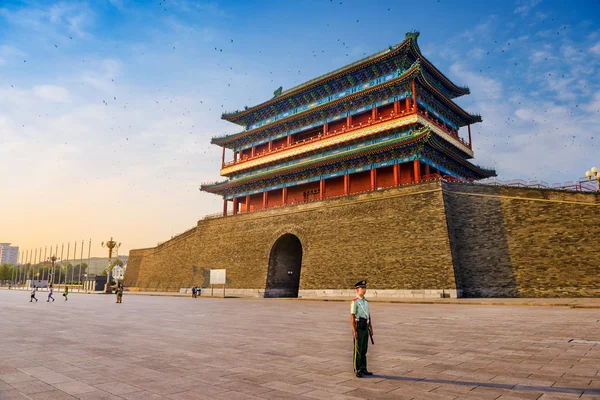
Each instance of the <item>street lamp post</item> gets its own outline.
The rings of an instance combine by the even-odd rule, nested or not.
[[[121,245],[120,241],[118,244],[112,237],[109,241],[101,243],[102,247],[107,247],[109,251],[109,263],[107,269],[107,282],[105,288],[105,293],[109,293],[108,294],[112,293],[110,282],[111,271],[112,255],[113,249],[117,248],[118,253],[118,249]]]
[[[57,260],[61,260],[55,256],[57,255],[52,255],[52,256],[47,258],[48,261],[51,261],[52,265],[51,272],[51,280],[49,279],[50,281],[49,286],[53,284],[55,272],[55,264]]]
[[[586,173],[585,174],[590,182],[592,179],[592,178],[596,180],[598,185],[598,189],[597,189],[600,193],[600,173],[598,168],[596,167],[594,167],[590,169],[592,170],[586,171]]]

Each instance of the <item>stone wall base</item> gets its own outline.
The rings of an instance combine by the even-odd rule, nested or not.
[[[444,297],[451,298],[455,298],[460,297],[461,293],[455,289],[434,289],[412,290],[371,289],[367,289],[366,298],[440,298]],[[300,290],[298,298],[326,298],[347,297],[352,298],[356,296],[356,289],[323,289],[319,290]]]
[[[405,290],[372,289],[368,289],[367,298],[422,298],[426,299],[447,297],[445,298],[456,298],[461,296],[461,292],[454,289],[439,289]],[[351,298],[355,297],[356,293],[355,289],[310,289],[308,290],[299,290],[298,298],[310,299],[313,298],[317,299],[322,298]],[[265,297],[265,289],[242,289],[226,288],[225,292],[226,296],[262,298]],[[214,297],[219,297],[223,295],[223,287],[217,287],[211,292],[211,288],[202,288],[200,296],[211,296],[212,292]],[[179,293],[186,293],[191,294],[191,288],[181,288]]]

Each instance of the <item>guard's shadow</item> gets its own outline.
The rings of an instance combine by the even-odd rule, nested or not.
[[[586,388],[572,388],[552,387],[542,386],[518,385],[496,383],[469,381],[458,381],[438,379],[416,378],[397,376],[381,375],[375,374],[371,376],[363,378],[364,379],[375,378],[411,382],[423,382],[444,384],[460,386],[475,386],[502,389],[528,391],[535,391],[551,393],[564,393],[581,395],[585,391],[585,395],[600,395],[600,389]]]

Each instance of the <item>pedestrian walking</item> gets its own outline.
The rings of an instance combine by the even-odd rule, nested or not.
[[[355,283],[357,297],[352,300],[351,307],[351,322],[354,341],[354,370],[356,377],[361,378],[366,375],[374,375],[367,370],[367,354],[369,337],[373,340],[373,330],[368,301],[365,297],[367,281],[363,280]]]
[[[68,299],[68,293],[69,289],[68,286],[65,286],[65,290],[63,294],[63,296],[65,299],[66,302]]]
[[[120,283],[117,289],[117,303],[120,304],[122,303],[123,292],[124,290],[122,283],[121,285]]]
[[[49,290],[47,302],[49,302],[51,298],[54,303],[55,299],[53,297],[53,287],[52,283],[49,287]]]
[[[31,302],[35,299],[36,303],[38,300],[35,296],[36,294],[37,288],[34,284],[32,291],[31,290],[30,302]]]

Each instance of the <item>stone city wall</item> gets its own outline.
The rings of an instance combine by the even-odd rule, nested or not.
[[[228,294],[262,296],[265,290],[270,253],[276,240],[287,232],[296,235],[302,244],[302,261],[299,296],[303,297],[346,296],[352,293],[352,283],[364,278],[369,279],[370,297],[439,297],[442,292],[448,295],[517,297],[600,296],[600,254],[597,242],[600,232],[600,200],[598,194],[466,184],[436,181],[275,208],[227,217],[199,221],[197,227],[154,248],[131,251],[124,284],[142,290],[177,290],[194,285],[207,288],[210,268],[227,268]]]

